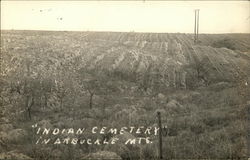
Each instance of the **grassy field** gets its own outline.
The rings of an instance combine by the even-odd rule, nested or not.
[[[250,76],[250,38],[249,34],[200,34],[198,44],[193,44],[193,34],[171,33],[142,33],[94,32],[60,32],[38,31],[1,31],[1,65],[0,94],[1,98],[0,141],[0,159],[6,157],[10,159],[82,159],[103,157],[107,159],[156,159],[158,155],[158,135],[149,135],[153,143],[147,144],[126,145],[122,142],[112,145],[35,144],[39,136],[31,126],[35,124],[46,128],[76,128],[83,127],[90,128],[95,126],[99,128],[103,126],[119,128],[126,126],[157,126],[157,120],[156,113],[161,111],[162,123],[165,127],[163,138],[163,159],[234,159],[247,157],[247,118],[250,105]],[[127,133],[118,135],[106,134],[94,134],[87,132],[78,138],[95,138],[106,139],[110,142],[112,138],[118,138],[122,140],[146,136],[142,134]]]

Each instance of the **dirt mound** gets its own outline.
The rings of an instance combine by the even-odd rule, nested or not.
[[[102,151],[98,151],[100,152],[93,153],[87,154],[89,155],[84,156],[81,158],[82,160],[91,159],[106,160],[106,159],[113,160],[122,160],[122,158],[115,153],[114,152]]]
[[[14,143],[20,142],[24,141],[24,140],[27,136],[28,135],[26,131],[22,129],[15,129],[10,131],[9,130],[7,138],[9,142]]]
[[[5,132],[8,131],[12,130],[13,128],[12,124],[4,124],[0,125],[0,130]]]
[[[0,158],[1,160],[4,159],[11,160],[9,159],[16,160],[34,160],[28,156],[23,154],[19,152],[14,150],[15,151],[6,152],[8,153],[0,153]]]

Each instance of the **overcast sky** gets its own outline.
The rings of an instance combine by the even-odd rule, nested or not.
[[[1,1],[1,29],[39,30],[61,30],[104,31],[119,31],[152,32],[169,32],[192,33],[194,26],[194,9],[200,8],[200,33],[250,33],[250,1],[138,1],[134,2],[130,1],[53,1]]]

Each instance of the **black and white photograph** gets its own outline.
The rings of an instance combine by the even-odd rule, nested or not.
[[[250,124],[250,1],[225,0],[221,1],[157,0],[126,1],[118,0],[83,0],[76,1],[46,0],[40,1],[32,0],[26,1],[4,0],[1,3],[0,95],[0,160],[173,160],[218,160],[250,159]]]

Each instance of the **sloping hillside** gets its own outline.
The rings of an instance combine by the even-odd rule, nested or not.
[[[51,127],[80,127],[84,124],[89,127],[105,125],[109,127],[136,126],[157,126],[156,111],[162,112],[162,123],[167,126],[163,140],[164,158],[231,158],[246,157],[246,144],[247,108],[250,102],[250,92],[249,88],[250,80],[250,34],[199,35],[199,44],[193,44],[193,34],[169,33],[137,33],[99,32],[58,32],[36,31],[1,31],[1,102],[0,149],[2,153],[0,157],[21,154],[32,158],[41,159],[60,157],[75,159],[86,157],[88,153],[92,153],[104,150],[122,158],[136,159],[150,156],[153,158],[157,157],[157,136],[150,136],[154,143],[135,146],[122,146],[123,150],[118,151],[116,147],[96,146],[76,146],[72,149],[70,145],[35,145],[34,142],[37,136],[30,126],[36,123]],[[90,133],[85,136],[94,137]],[[56,155],[50,152],[56,150]],[[132,137],[137,135],[128,135]]]
[[[237,81],[240,75],[249,73],[249,69],[248,65],[249,61],[249,35],[234,34],[230,35],[200,35],[201,44],[194,45],[191,34],[167,34],[135,33],[125,33],[79,32],[39,32],[35,34],[35,32],[15,32],[13,35],[12,32],[3,32],[3,39],[4,49],[9,50],[14,50],[13,56],[17,57],[11,59],[21,59],[19,57],[25,56],[29,54],[31,60],[35,61],[32,56],[44,58],[48,58],[47,65],[54,68],[64,66],[64,63],[78,63],[76,69],[83,68],[87,70],[103,70],[111,72],[119,73],[125,76],[131,76],[127,79],[138,81],[140,75],[146,73],[150,75],[157,75],[161,85],[167,87],[179,87],[190,88],[194,87],[193,82],[201,81],[207,85],[213,83],[224,81]],[[222,39],[231,39],[230,45],[236,49],[234,50],[228,49],[226,44],[220,48],[215,48],[216,42],[220,45]],[[152,81],[157,80],[152,77]]]

